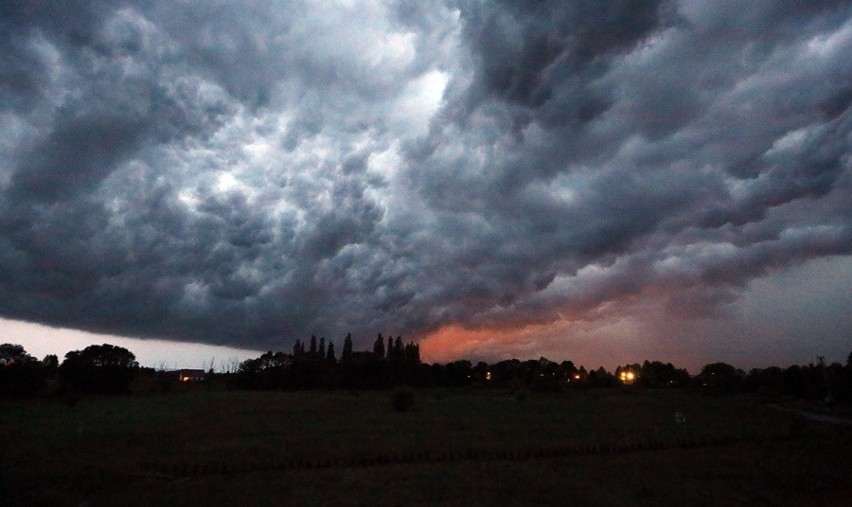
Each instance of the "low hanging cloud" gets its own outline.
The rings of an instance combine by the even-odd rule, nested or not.
[[[278,350],[310,334],[338,337],[353,331],[365,348],[376,331],[449,342],[494,331],[528,340],[535,327],[629,316],[646,301],[656,301],[670,319],[712,319],[731,311],[750,282],[817,258],[852,254],[852,7],[848,2],[764,2],[746,5],[693,1],[558,2],[468,1],[429,3],[403,1],[258,3],[32,2],[0,6],[0,287],[0,316],[102,332]]]

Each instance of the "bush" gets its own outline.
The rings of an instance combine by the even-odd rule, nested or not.
[[[139,368],[133,353],[126,349],[108,344],[103,345],[91,345],[80,351],[72,351],[67,353],[63,362],[59,369],[61,378],[68,387],[81,392],[105,394],[129,393],[131,382],[139,372]]]
[[[414,394],[412,390],[408,388],[398,388],[391,393],[391,403],[394,410],[402,412],[407,410],[413,406],[414,402]]]

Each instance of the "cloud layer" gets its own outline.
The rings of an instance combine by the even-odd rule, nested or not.
[[[816,258],[852,255],[852,11],[849,2],[763,2],[743,6],[710,1],[526,2],[513,1],[399,2],[45,2],[13,3],[0,9],[0,208],[0,316],[103,332],[259,348],[282,348],[309,334],[341,336],[350,331],[367,343],[378,330],[447,342],[498,330],[506,341],[525,339],[540,326],[592,325],[616,318],[639,318],[649,303],[670,320],[714,319],[735,311],[744,289],[755,280]]]

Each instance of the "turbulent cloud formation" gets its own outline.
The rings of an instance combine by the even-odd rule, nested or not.
[[[477,341],[497,330],[502,343],[530,339],[531,330],[554,325],[563,330],[640,314],[650,303],[670,320],[714,319],[733,313],[745,287],[756,280],[811,260],[852,254],[852,9],[848,2],[589,1],[464,1],[439,3],[379,0],[366,2],[14,2],[0,6],[0,309],[4,317],[127,335],[277,349],[309,334],[341,336],[350,330],[367,344],[377,330],[403,334],[437,344]]]

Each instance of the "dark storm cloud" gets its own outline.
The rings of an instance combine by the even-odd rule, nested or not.
[[[60,2],[14,3],[0,7],[0,165],[0,315],[107,332],[281,349],[311,333],[337,337],[351,331],[366,341],[378,331],[418,336],[448,324],[491,327],[601,318],[642,298],[658,298],[672,315],[690,319],[725,314],[749,281],[817,257],[852,254],[850,190],[852,7],[847,3],[768,2],[733,6],[717,2],[456,2],[444,4],[400,1],[367,4],[215,2],[201,4]]]
[[[656,291],[672,292],[670,311],[686,316],[712,315],[750,280],[814,257],[848,254],[852,246],[848,210],[836,207],[849,193],[850,113],[844,99],[852,69],[841,54],[850,47],[848,4],[809,10],[805,18],[795,17],[782,4],[749,9],[747,24],[737,20],[741,14],[711,3],[631,5],[634,10],[614,13],[594,4],[581,14],[554,2],[531,6],[494,3],[472,9],[463,32],[472,51],[473,81],[447,100],[446,122],[434,127],[428,140],[409,152],[410,168],[421,196],[438,211],[450,207],[456,216],[471,212],[494,227],[493,248],[476,254],[476,273],[489,273],[485,282],[468,275],[447,281],[448,290],[485,296],[465,300],[460,311],[474,324],[551,321],[573,311],[582,319],[600,305]],[[476,225],[452,237],[476,237],[489,230]],[[593,277],[577,270],[586,266],[601,267],[607,274]],[[535,285],[535,279],[551,279],[560,275],[546,291]],[[471,249],[463,248],[454,264],[462,266]],[[562,34],[582,34],[588,42],[580,43]],[[474,249],[490,244],[476,239]],[[501,299],[510,306],[493,308]]]

